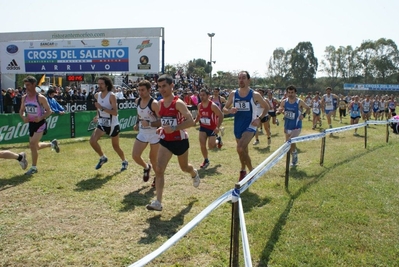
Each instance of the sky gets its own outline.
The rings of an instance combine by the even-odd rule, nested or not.
[[[212,60],[217,62],[213,65],[213,73],[220,71],[234,71],[247,70],[252,76],[265,77],[267,70],[267,64],[275,49],[281,47],[287,50],[294,48],[298,43],[308,41],[312,43],[315,55],[319,61],[319,70],[326,46],[332,45],[336,47],[351,45],[354,49],[366,40],[391,39],[399,45],[397,14],[399,7],[399,0],[300,0],[248,0],[244,1],[230,0],[209,0],[193,1],[171,0],[167,1],[153,0],[115,0],[111,1],[87,0],[54,1],[46,0],[23,0],[13,1],[0,0],[0,32],[17,32],[98,29],[164,27],[165,30],[165,64],[184,64],[190,60],[199,58],[210,61],[210,38],[207,33],[216,33],[212,40]],[[321,72],[316,76],[324,76]]]

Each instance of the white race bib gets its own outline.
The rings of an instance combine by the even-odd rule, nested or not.
[[[250,103],[246,101],[238,101],[240,102],[235,102],[235,107],[240,111],[249,111],[250,109]]]

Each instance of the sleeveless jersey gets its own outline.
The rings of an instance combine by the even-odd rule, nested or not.
[[[370,111],[371,103],[371,101],[364,100],[363,103],[363,111],[366,113]]]
[[[212,111],[212,101],[209,101],[207,107],[204,107],[202,102],[199,105],[199,109],[200,123],[201,127],[212,130],[212,131],[216,129],[214,128],[217,128],[217,118],[216,114]]]
[[[396,108],[395,103],[394,101],[389,101],[388,104],[388,108],[392,110],[395,110],[395,106]]]
[[[312,109],[312,111],[315,115],[319,115],[320,113],[321,104],[321,100],[320,99],[318,100],[313,100],[311,105]]]
[[[165,107],[164,104],[164,99],[160,99],[160,109],[159,114],[161,118],[161,125],[164,126],[168,125],[172,126],[176,126],[180,124],[184,121],[184,117],[181,114],[176,108],[176,103],[179,98],[178,96],[175,96],[172,102],[169,107]],[[166,141],[179,141],[184,139],[188,139],[188,134],[184,128],[183,130],[175,131],[171,133],[168,134],[164,132],[162,132],[160,138]]]
[[[379,110],[383,110],[381,111],[385,110],[385,100],[381,100],[380,103],[380,104]]]
[[[306,105],[311,106],[312,104],[312,97],[306,97],[305,101]]]
[[[351,109],[350,112],[350,116],[353,118],[359,117],[360,115],[360,107],[359,103],[352,103]]]
[[[269,102],[269,106],[270,106],[269,112],[275,112],[276,110],[276,105],[277,105],[275,100],[274,98],[270,99],[269,98],[265,99]]]
[[[44,113],[44,108],[40,105],[37,94],[35,94],[35,96],[29,98],[27,94],[25,100],[25,112],[30,122],[33,122],[37,117],[41,117]]]
[[[254,90],[250,89],[247,95],[243,97],[240,96],[238,90],[235,91],[233,98],[233,105],[238,109],[234,116],[235,117],[234,122],[234,132],[240,132],[244,131],[249,128],[253,129],[255,131],[257,127],[251,125],[252,121],[257,118],[256,109],[256,105],[253,99],[253,91]]]
[[[327,95],[322,96],[324,97],[325,109],[326,110],[334,110],[333,100],[333,96],[331,95],[329,96]]]
[[[378,111],[379,110],[379,106],[380,104],[378,100],[375,100],[373,103],[373,109],[374,111]]]
[[[139,125],[139,130],[145,132],[152,132],[156,131],[157,127],[145,126],[147,127],[142,126],[142,125],[141,121],[145,120],[151,122],[149,123],[157,121],[157,119],[156,115],[151,108],[151,104],[152,104],[154,99],[151,97],[147,105],[143,108],[140,106],[141,98],[138,99],[137,106],[137,113],[140,120]]]
[[[103,127],[111,127],[111,132],[113,132],[113,128],[117,125],[119,125],[119,123],[118,116],[114,116],[99,109],[98,110],[99,116],[98,120],[98,124]],[[97,102],[101,104],[100,105],[106,109],[112,109],[112,107],[110,101],[110,95],[114,93],[110,92],[107,92],[107,95],[103,98],[101,97],[101,93],[98,94],[98,97]]]
[[[298,97],[294,103],[289,103],[288,97],[285,101],[284,106],[284,128],[287,130],[291,130],[298,129],[302,128],[302,122],[303,121],[299,120],[299,115],[300,117],[301,113],[299,109],[299,101]]]
[[[218,106],[221,111],[222,109],[222,103],[220,99],[220,96],[219,96],[216,98],[215,99],[212,95],[210,99],[210,100]]]

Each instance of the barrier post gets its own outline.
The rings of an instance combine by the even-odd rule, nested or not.
[[[320,166],[323,166],[324,161],[325,147],[326,142],[326,138],[325,135],[322,139],[321,147],[320,162]]]
[[[386,126],[386,143],[388,143],[389,139],[389,122]]]
[[[233,267],[239,267],[239,235],[240,225],[239,212],[239,201],[237,201],[232,203],[232,213],[231,232],[230,253],[230,266]],[[241,185],[237,184],[234,186],[239,189]]]
[[[364,138],[365,144],[365,148],[367,148],[367,131],[368,125],[366,120],[366,124],[364,128],[365,132],[365,137]]]
[[[289,182],[289,175],[290,161],[291,149],[287,152],[286,163],[285,179],[285,187],[288,188]]]

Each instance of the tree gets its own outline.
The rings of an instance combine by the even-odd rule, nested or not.
[[[373,66],[376,78],[382,83],[386,83],[386,78],[398,72],[399,57],[397,45],[390,39],[381,38],[376,41],[374,47],[376,52],[375,57],[370,60]]]
[[[329,46],[327,47],[326,47],[324,56],[325,60],[323,59],[321,62],[321,71],[325,73],[326,73],[329,78],[330,83],[330,87],[334,88],[337,85],[338,81],[339,72],[338,63],[339,63],[338,58],[338,54],[334,46]]]
[[[284,86],[289,78],[289,59],[288,55],[283,48],[279,47],[281,48],[276,48],[273,52],[273,56],[269,59],[267,76],[268,76],[275,85],[280,86]]]
[[[373,77],[373,68],[372,61],[375,57],[376,55],[375,44],[372,40],[368,40],[362,42],[361,46],[356,49],[356,58],[360,67],[362,71],[362,75],[364,79],[364,83],[368,83],[372,81]]]
[[[318,60],[314,55],[314,51],[311,42],[301,42],[291,51],[290,66],[290,72],[296,84],[303,88],[306,88],[311,85],[315,82],[316,74],[318,66]]]

